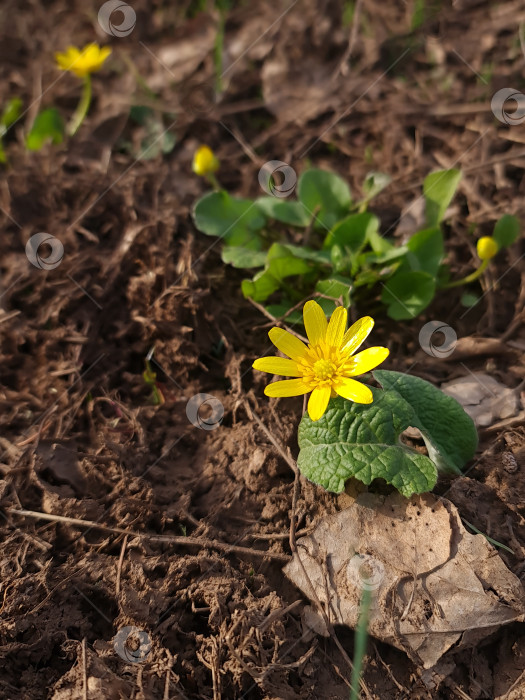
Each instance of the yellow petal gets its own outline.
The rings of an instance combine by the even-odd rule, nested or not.
[[[274,356],[257,359],[253,364],[253,368],[265,372],[278,375],[297,377],[301,377],[302,375],[297,366],[297,363],[290,359],[286,359]]]
[[[368,404],[373,402],[373,395],[371,389],[367,386],[355,380],[348,378],[343,381],[340,385],[335,387],[336,392],[341,396],[346,399],[353,401],[357,403]]]
[[[351,354],[355,352],[368,336],[374,325],[374,320],[370,317],[366,316],[355,322],[346,332],[343,337],[341,350],[347,354]]]
[[[289,397],[301,395],[308,393],[309,389],[303,381],[299,379],[292,379],[288,380],[284,380],[271,383],[265,389],[265,395],[272,397]]]
[[[100,49],[96,43],[92,43],[85,46],[82,51],[83,57],[86,61],[93,62],[97,61],[99,57],[99,53]]]
[[[72,64],[79,58],[80,54],[79,50],[74,47],[68,47],[65,52],[59,52],[55,53],[55,58],[58,66],[63,70],[69,70]]]
[[[101,65],[102,65],[112,52],[111,48],[106,46],[101,48],[99,54],[99,61]]]
[[[325,314],[320,305],[311,299],[305,305],[303,309],[303,320],[308,338],[311,345],[315,345],[325,338],[327,327],[327,323]]]
[[[326,410],[331,394],[331,387],[329,386],[315,388],[313,391],[308,402],[308,413],[312,421],[317,421],[322,417]]]
[[[269,337],[272,343],[282,352],[295,360],[305,356],[307,349],[306,345],[300,340],[287,331],[283,329],[275,327],[269,331]]]
[[[349,359],[345,366],[344,373],[348,376],[354,376],[363,374],[373,369],[383,362],[389,356],[389,349],[378,346],[376,347],[368,348]]]
[[[326,341],[327,345],[337,348],[340,348],[345,331],[347,319],[347,310],[343,307],[339,306],[334,311],[329,322],[326,334]]]

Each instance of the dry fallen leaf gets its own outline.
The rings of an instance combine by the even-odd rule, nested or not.
[[[405,651],[413,661],[428,669],[434,666],[445,652],[453,646],[457,649],[472,646],[504,624],[523,619],[525,610],[525,596],[519,579],[507,569],[495,550],[482,535],[473,535],[464,529],[457,508],[447,500],[427,493],[408,500],[397,494],[386,497],[366,493],[360,495],[352,506],[323,520],[313,533],[298,540],[298,552],[284,569],[285,573],[306,595],[315,600],[311,586],[334,623],[356,627],[362,590],[365,586],[374,592],[368,629],[371,635]],[[302,570],[300,557],[307,575]]]
[[[485,427],[491,425],[498,420],[514,416],[518,409],[518,396],[516,391],[502,384],[488,374],[477,372],[440,385],[443,392],[457,400],[474,421],[478,427]]]

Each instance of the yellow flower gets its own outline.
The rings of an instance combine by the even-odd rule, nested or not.
[[[198,148],[194,155],[192,167],[194,173],[200,176],[204,176],[215,173],[218,169],[220,164],[219,161],[212,150],[208,146],[204,145]]]
[[[338,394],[344,398],[358,403],[369,404],[374,400],[370,388],[352,378],[373,369],[385,360],[389,353],[389,349],[382,347],[372,347],[354,355],[371,331],[374,325],[372,317],[362,317],[346,331],[347,311],[342,307],[336,307],[328,323],[322,308],[314,301],[308,301],[303,308],[304,323],[309,342],[308,346],[287,331],[276,327],[269,331],[270,341],[291,360],[278,357],[266,357],[258,359],[252,364],[255,369],[266,372],[296,378],[272,383],[265,388],[265,394],[272,397],[287,397],[301,395],[312,392],[308,402],[308,412],[312,421],[318,421],[325,412],[330,398]]]
[[[100,47],[96,43],[92,43],[79,50],[78,48],[71,46],[63,53],[58,52],[54,54],[57,65],[60,69],[74,73],[77,77],[82,78],[100,69],[111,52],[110,47]]]
[[[477,251],[479,258],[483,261],[489,260],[494,257],[497,253],[499,248],[497,243],[494,238],[489,236],[485,236],[480,238],[477,242]]]

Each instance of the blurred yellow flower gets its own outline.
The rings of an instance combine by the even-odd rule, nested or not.
[[[111,52],[111,48],[107,47],[101,47],[95,43],[91,43],[80,50],[72,46],[68,47],[66,51],[62,53],[59,52],[55,53],[55,59],[58,67],[62,70],[74,73],[77,77],[82,78],[100,69]]]
[[[192,168],[194,173],[200,176],[206,176],[215,173],[218,169],[220,164],[219,161],[212,150],[208,146],[204,145],[198,148],[194,155],[193,159]]]
[[[479,258],[483,261],[489,260],[494,257],[497,253],[499,248],[497,243],[492,237],[488,236],[484,236],[479,239],[477,243],[477,251]]]
[[[276,357],[266,357],[258,359],[252,364],[255,369],[266,372],[296,378],[272,383],[265,388],[265,394],[272,397],[287,397],[301,395],[312,392],[308,402],[308,412],[312,421],[318,421],[325,412],[331,397],[337,394],[356,403],[368,404],[373,402],[373,394],[369,387],[351,378],[374,369],[388,357],[389,349],[382,347],[371,347],[353,356],[375,326],[372,317],[362,317],[346,331],[347,310],[337,306],[328,323],[322,307],[314,301],[308,301],[303,308],[304,323],[309,342],[308,346],[284,329],[274,327],[269,332],[270,339],[277,348],[291,359]]]

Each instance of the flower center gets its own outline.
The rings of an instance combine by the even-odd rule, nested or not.
[[[332,362],[328,360],[324,359],[320,359],[315,362],[313,366],[313,370],[315,378],[319,380],[325,380],[329,379],[333,377],[337,370],[336,365]]]

